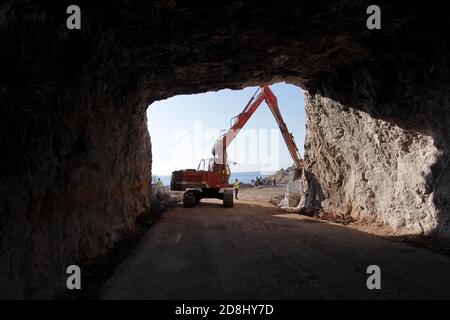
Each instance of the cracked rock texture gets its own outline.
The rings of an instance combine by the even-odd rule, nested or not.
[[[308,107],[311,128],[308,166],[311,192],[315,187],[322,198],[319,204],[338,214],[346,214],[370,221],[380,221],[412,231],[426,232],[434,228],[437,235],[448,235],[449,190],[450,62],[448,9],[428,1],[406,4],[402,1],[379,1],[382,11],[382,30],[370,31],[366,28],[366,9],[373,2],[360,0],[316,0],[272,2],[250,1],[78,1],[82,14],[82,30],[69,31],[66,27],[68,1],[2,0],[0,5],[0,148],[2,152],[0,178],[0,298],[45,298],[65,290],[66,266],[76,263],[85,264],[110,248],[123,233],[133,231],[137,217],[148,212],[150,205],[151,154],[145,110],[154,101],[177,95],[285,81],[302,86],[313,97]],[[318,95],[334,100],[322,100]]]
[[[301,208],[312,214],[322,210],[337,221],[356,220],[386,225],[397,233],[427,234],[438,232],[448,235],[447,221],[440,221],[440,214],[434,202],[436,195],[434,191],[432,167],[442,154],[436,147],[432,137],[415,132],[402,129],[394,124],[381,120],[374,119],[365,112],[346,107],[333,100],[316,94],[311,96],[306,93],[307,135],[305,143],[305,173],[302,178],[306,193]]]

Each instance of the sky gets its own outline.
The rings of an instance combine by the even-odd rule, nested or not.
[[[230,120],[241,112],[258,87],[249,87],[242,90],[233,90],[225,89],[220,91],[189,95],[182,95],[155,102],[147,109],[148,127],[151,136],[153,160],[152,169],[153,175],[169,175],[175,170],[192,168],[196,169],[201,159],[211,157],[211,149],[222,130],[227,130],[230,126]],[[256,171],[269,172],[289,167],[293,162],[274,118],[267,104],[263,102],[256,111],[228,148],[228,159],[239,163],[230,167],[232,172],[252,172]],[[300,87],[284,83],[279,83],[269,86],[277,97],[280,111],[290,131],[293,135],[301,155],[303,156],[306,118],[304,107],[304,96]]]

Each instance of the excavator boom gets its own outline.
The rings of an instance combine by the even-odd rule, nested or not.
[[[278,106],[277,98],[268,86],[264,86],[265,98],[266,101],[276,120],[285,142],[287,146],[289,152],[297,168],[303,167],[303,161],[300,156],[298,152],[298,148],[295,142],[293,135],[289,131],[286,124],[283,119]]]
[[[234,118],[234,122],[231,126],[229,130],[218,139],[212,149],[212,154],[222,163],[226,163],[226,149],[234,139],[263,101],[265,101],[269,107],[278,125],[291,156],[297,168],[301,168],[303,166],[303,162],[298,152],[298,149],[292,135],[289,131],[286,124],[283,119],[279,109],[277,99],[271,89],[267,85],[261,86],[261,91],[258,95],[254,95],[247,104],[242,112]]]
[[[259,106],[264,100],[264,91],[262,91],[255,97],[256,93],[249,101],[242,112],[231,120],[235,122],[231,126],[229,130],[218,139],[212,149],[213,156],[217,157],[220,162],[221,159],[223,164],[226,160],[222,158],[226,157],[226,150],[227,148],[235,138],[239,132],[244,126],[248,121]]]

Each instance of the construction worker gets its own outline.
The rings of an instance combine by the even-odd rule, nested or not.
[[[238,200],[239,183],[239,182],[237,178],[236,177],[234,184],[233,182],[233,186],[235,194],[235,199]]]
[[[159,188],[163,186],[163,183],[159,177],[156,183],[157,188]]]

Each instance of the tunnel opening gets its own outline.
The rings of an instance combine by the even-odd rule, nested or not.
[[[156,102],[150,105],[147,111],[148,126],[152,142],[152,178],[154,203],[159,206],[161,198],[167,198],[168,191],[178,199],[183,192],[170,191],[172,172],[185,169],[214,172],[214,161],[221,160],[211,154],[218,139],[228,131],[231,141],[227,142],[226,153],[228,167],[224,184],[220,189],[221,194],[225,188],[232,188],[236,180],[241,190],[251,188],[255,191],[259,188],[277,187],[273,192],[272,197],[278,197],[285,193],[286,185],[293,182],[296,169],[295,160],[300,161],[303,157],[303,142],[305,137],[306,119],[303,91],[297,86],[282,82],[269,85],[269,90],[273,96],[275,105],[266,97],[261,86],[250,87],[239,90],[223,90],[199,94],[179,96]],[[189,189],[196,189],[206,191],[206,186],[189,186]],[[271,199],[269,190],[265,190],[265,194],[260,198]],[[283,132],[289,133],[287,144]]]

